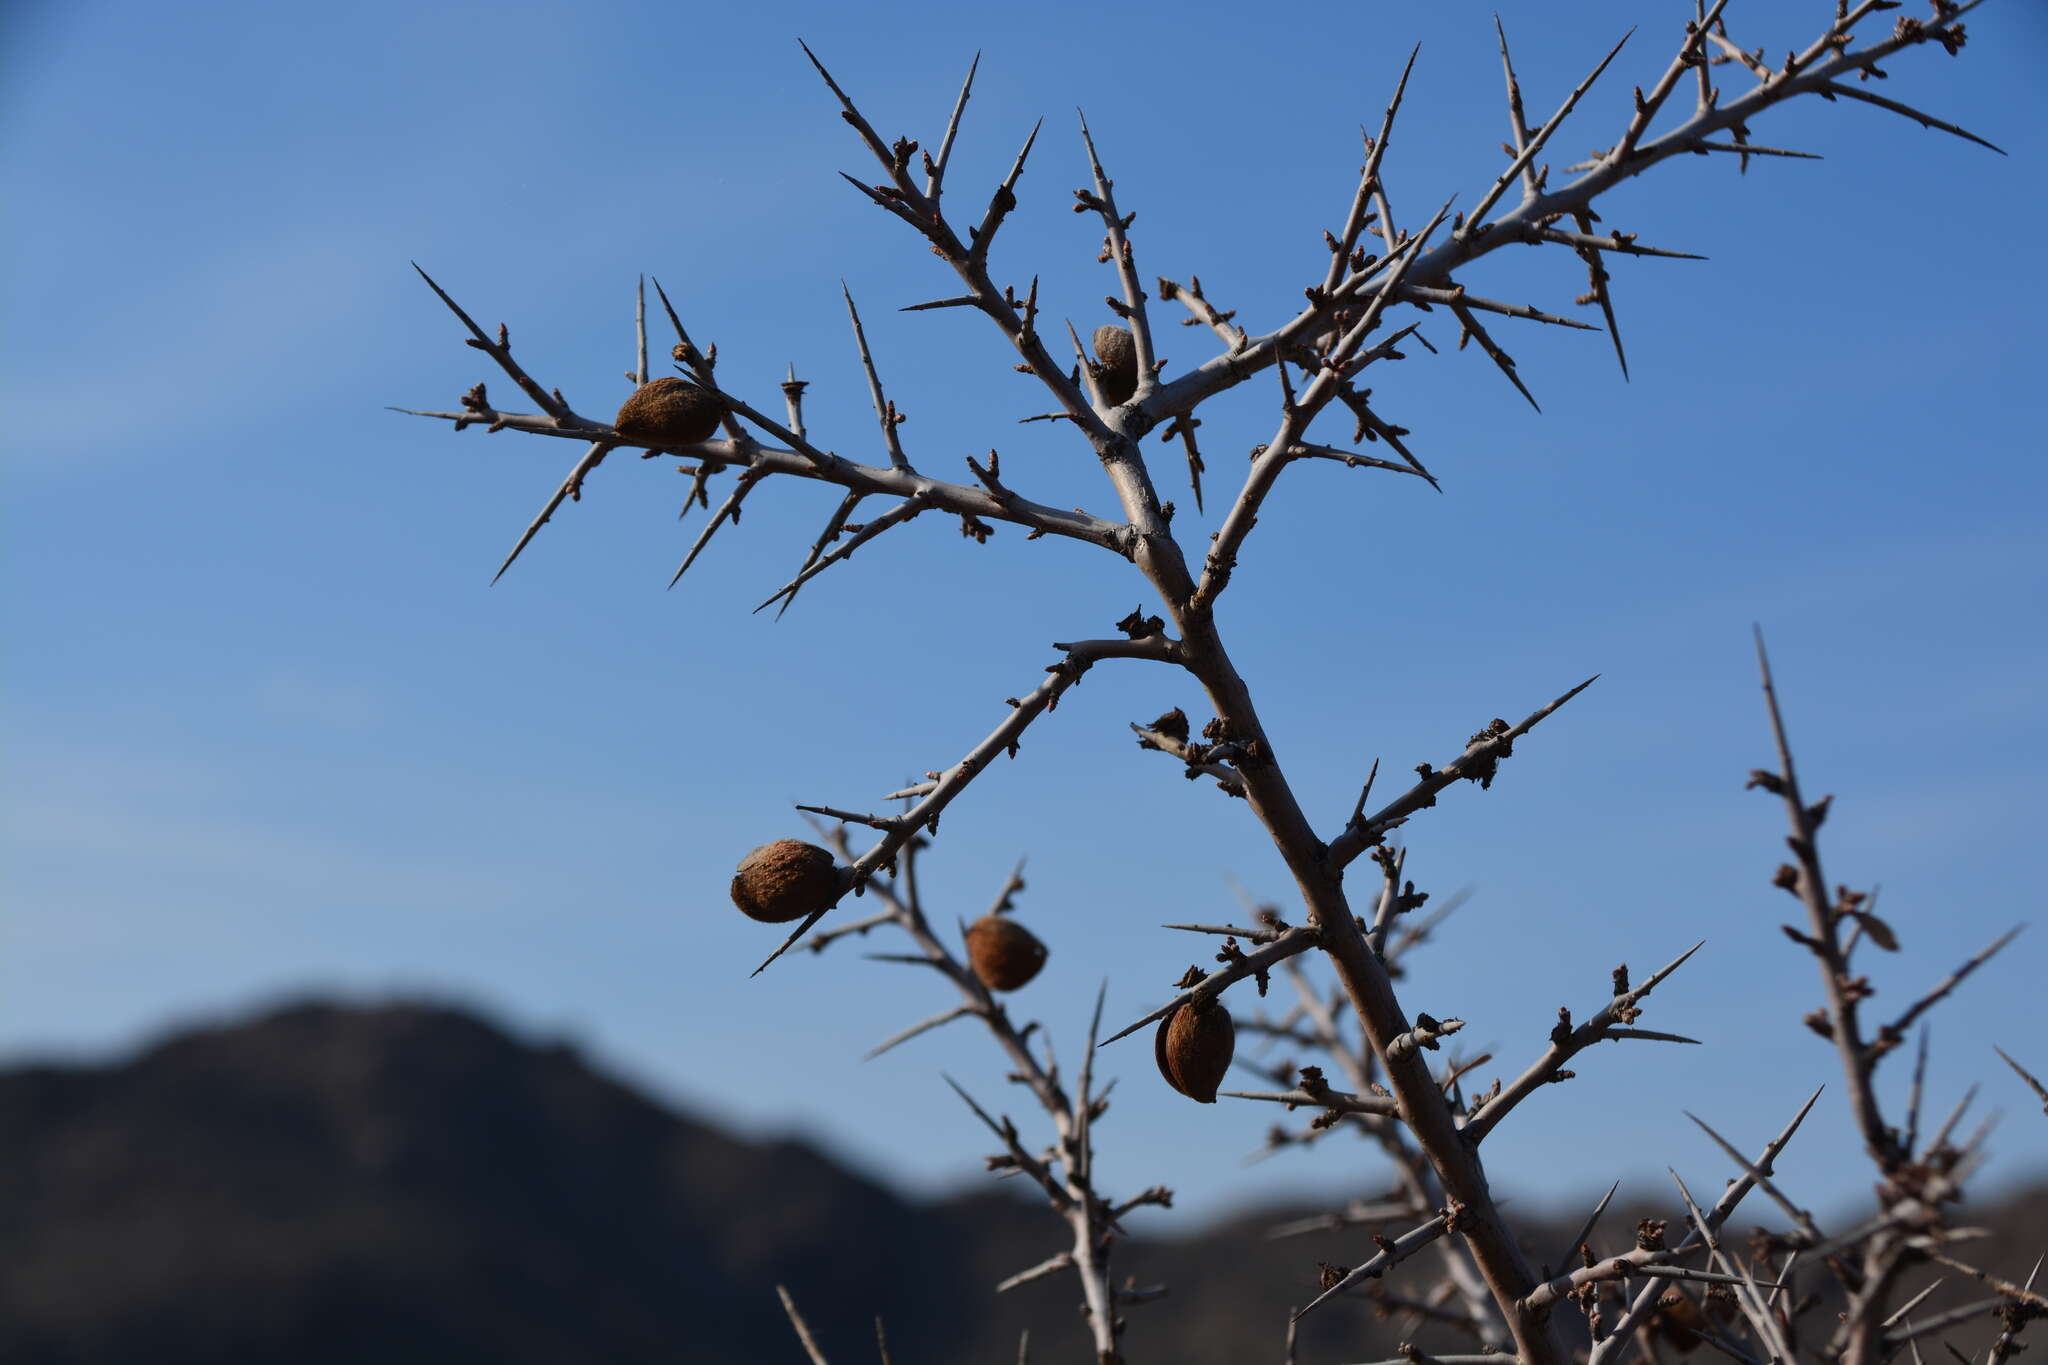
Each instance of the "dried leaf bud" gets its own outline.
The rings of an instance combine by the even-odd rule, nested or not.
[[[1027,984],[1039,973],[1048,956],[1048,950],[1039,939],[1022,926],[1002,915],[988,914],[974,922],[967,930],[965,940],[972,969],[979,980],[990,990],[1013,991]]]
[[[1096,373],[1097,387],[1106,406],[1118,406],[1128,401],[1135,391],[1137,383],[1137,358],[1133,335],[1128,329],[1114,324],[1104,324],[1095,330],[1092,339],[1098,362]]]
[[[824,909],[836,902],[840,891],[838,870],[828,849],[792,839],[781,839],[755,848],[741,861],[730,886],[733,903],[753,920],[771,923],[786,923]]]
[[[1183,1004],[1161,1021],[1155,1040],[1155,1053],[1160,1073],[1174,1089],[1201,1103],[1212,1103],[1234,1056],[1234,1028],[1230,1015],[1221,1004],[1212,999]]]
[[[708,439],[717,429],[724,407],[710,392],[677,377],[661,377],[639,386],[621,407],[613,424],[620,433],[633,441],[666,446],[690,445]]]

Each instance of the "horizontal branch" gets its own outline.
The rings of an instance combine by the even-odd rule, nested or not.
[[[1326,1088],[1313,1092],[1304,1089],[1276,1092],[1218,1091],[1219,1095],[1257,1101],[1281,1103],[1291,1108],[1300,1107],[1317,1108],[1338,1113],[1351,1113],[1390,1116],[1398,1115],[1398,1103],[1390,1096],[1363,1096]]]
[[[1238,797],[1246,796],[1242,776],[1230,760],[1242,756],[1237,746],[1226,744],[1198,744],[1156,728],[1130,722],[1130,729],[1137,735],[1140,747],[1161,752],[1179,760],[1185,765],[1185,775],[1190,780],[1202,776],[1211,777],[1226,794]]]
[[[1462,267],[1510,242],[1530,240],[1530,235],[1593,204],[1603,193],[1671,158],[1692,154],[1695,146],[1746,124],[1769,108],[1802,95],[1846,96],[1891,109],[1896,103],[1839,82],[1864,70],[1880,59],[1916,43],[1935,41],[1960,18],[1961,7],[1935,16],[1860,49],[1836,48],[1832,29],[1827,52],[1792,75],[1764,82],[1725,103],[1707,99],[1691,117],[1659,138],[1644,141],[1650,119],[1688,66],[1705,73],[1697,58],[1700,30],[1692,27],[1652,97],[1641,104],[1621,139],[1585,171],[1560,187],[1525,199],[1515,208],[1489,224],[1476,221],[1539,152],[1545,134],[1534,136],[1458,233],[1420,257],[1409,276],[1411,285],[1442,286]],[[1276,363],[1288,347],[1323,329],[1325,310],[1314,302],[1283,324],[1165,384],[1142,406],[1155,422],[1192,410],[1210,395],[1233,386]],[[1893,110],[1931,126],[1981,142],[1972,134],[1903,106]],[[1374,286],[1360,286],[1356,297],[1369,296]],[[1725,0],[1716,0],[1711,10],[1717,14]]]
[[[910,470],[864,465],[819,451],[802,438],[795,438],[802,448],[771,446],[753,439],[736,440],[721,438],[679,448],[715,463],[832,484],[864,494],[902,498],[920,496],[934,509],[1022,526],[1035,532],[1083,541],[1127,555],[1124,527],[1076,509],[1053,508],[1015,495],[1000,497],[986,489],[953,483]],[[608,424],[585,421],[572,430],[558,427],[550,417],[489,411],[454,412],[392,408],[403,413],[463,423],[489,422],[494,430],[514,430],[658,452],[670,450],[627,439]],[[756,420],[750,407],[742,414]]]
[[[1273,941],[1233,959],[1222,968],[1206,976],[1197,984],[1181,992],[1168,1002],[1103,1040],[1103,1047],[1165,1017],[1184,1004],[1215,998],[1230,984],[1269,969],[1274,965],[1318,945],[1321,940],[1320,931],[1308,926],[1299,926],[1288,930]]]

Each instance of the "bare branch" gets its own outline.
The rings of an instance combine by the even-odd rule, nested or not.
[[[2041,1309],[2048,1309],[2048,1298],[2040,1294],[1938,1252],[1927,1251],[1929,1259],[1965,1273],[1996,1290],[2009,1299]]]
[[[971,259],[984,264],[994,237],[1004,220],[1017,204],[1015,191],[1042,124],[1042,119],[1035,123],[1015,158],[1009,171],[994,193],[979,227],[969,230],[972,243]]]
[[[1140,640],[1114,639],[1054,645],[1065,652],[1061,660],[1047,668],[1048,678],[1023,698],[1015,699],[1004,721],[960,761],[933,779],[935,787],[901,815],[873,822],[886,833],[842,873],[842,892],[860,893],[874,873],[892,861],[899,850],[921,831],[933,830],[946,807],[999,755],[1014,751],[1031,722],[1057,706],[1058,698],[1098,661],[1111,658],[1129,658],[1168,662],[1178,659],[1175,643],[1154,635]],[[812,928],[832,907],[824,907],[802,920],[783,943],[751,973],[756,976]]]
[[[1766,1174],[1750,1164],[1744,1156],[1701,1118],[1687,1110],[1687,1115],[1727,1156],[1741,1167],[1763,1193],[1780,1207],[1813,1244],[1819,1243],[1823,1236],[1809,1212],[1794,1203],[1778,1190]]]
[[[1660,1263],[1701,1243],[1708,1231],[1719,1229],[1756,1183],[1756,1173],[1772,1175],[1774,1161],[1790,1141],[1822,1093],[1817,1088],[1778,1136],[1768,1143],[1744,1175],[1729,1183],[1699,1226],[1692,1227],[1679,1245],[1666,1252],[1654,1253]],[[1587,1365],[1612,1365],[1618,1355],[1633,1339],[1633,1334],[1654,1309],[1660,1290],[1654,1281],[1638,1294],[1622,1317],[1610,1326],[1607,1335],[1593,1346]],[[1822,1253],[1817,1250],[1811,1254],[1817,1259]]]
[[[414,269],[471,334],[466,344],[489,355],[532,401],[553,419],[555,426],[582,432],[592,431],[595,425],[578,417],[558,393],[546,389],[533,379],[513,358],[510,350],[508,329],[501,325],[494,340],[414,261]]]
[[[1230,962],[1220,969],[1205,976],[1200,982],[1178,994],[1168,1002],[1103,1040],[1102,1045],[1113,1043],[1166,1016],[1185,1004],[1217,997],[1227,985],[1253,975],[1318,944],[1320,936],[1314,928],[1298,927],[1287,931],[1271,942]]]
[[[1302,1107],[1318,1108],[1335,1113],[1349,1113],[1398,1116],[1398,1104],[1390,1097],[1355,1095],[1325,1087],[1314,1092],[1303,1089],[1280,1092],[1265,1092],[1218,1090],[1218,1095],[1257,1101],[1281,1103],[1291,1108]]]
[[[1380,169],[1388,147],[1394,122],[1403,100],[1407,83],[1419,51],[1419,43],[1410,53],[1393,95],[1386,107],[1378,136],[1370,141],[1366,162],[1342,232],[1332,250],[1332,259],[1326,273],[1323,285],[1324,292],[1334,292],[1343,278],[1380,186]],[[1196,298],[1200,297],[1197,285]]]
[[[978,1104],[971,1095],[949,1076],[941,1076],[972,1111],[1005,1145],[1010,1162],[1038,1183],[1062,1214],[1072,1205],[1070,1195],[1047,1166],[1021,1145],[1015,1126],[1006,1118],[999,1122]]]
[[[1444,1214],[1433,1219],[1391,1241],[1381,1239],[1375,1255],[1343,1275],[1292,1316],[1297,1321],[1334,1296],[1344,1292],[1364,1280],[1381,1276],[1388,1269],[1411,1256],[1445,1233],[1448,1219]]]
[[[1385,460],[1352,451],[1314,443],[1298,442],[1288,449],[1289,458],[1310,458],[1332,460],[1353,468],[1375,468],[1428,479],[1427,472],[1412,464]]]
[[[1737,1300],[1744,1317],[1759,1341],[1767,1345],[1773,1353],[1772,1359],[1786,1361],[1793,1359],[1794,1354],[1781,1326],[1766,1306],[1754,1280],[1740,1263],[1724,1255],[1715,1236],[1715,1225],[1709,1222],[1674,1169],[1669,1170],[1687,1207],[1692,1225],[1707,1247],[1712,1260],[1725,1267],[1736,1266],[1742,1270],[1739,1278],[1732,1276],[1738,1284]]]
[[[1698,68],[1703,83],[1701,110],[1708,108],[1706,67],[1700,46],[1729,0],[1716,0],[1711,11],[1702,14],[1696,22],[1687,25],[1686,37],[1675,57],[1646,97],[1638,89],[1634,114],[1610,156],[1617,163],[1626,163],[1689,65]]]
[[[1851,1106],[1868,1153],[1886,1173],[1904,1156],[1878,1107],[1872,1076],[1876,1058],[1864,1044],[1856,999],[1848,990],[1850,975],[1838,939],[1839,919],[1828,897],[1816,841],[1817,822],[1813,808],[1804,801],[1798,781],[1760,630],[1755,632],[1758,665],[1779,764],[1778,773],[1753,774],[1751,782],[1783,797],[1792,830],[1788,843],[1799,863],[1792,884],[1807,912],[1807,946],[1815,953],[1828,997],[1827,1025],[1847,1078]]]
[[[1369,818],[1356,814],[1328,847],[1331,866],[1341,869],[1416,812],[1435,804],[1437,794],[1457,780],[1477,781],[1489,787],[1500,761],[1511,755],[1513,743],[1596,681],[1596,673],[1511,727],[1498,720],[1474,736],[1459,757],[1439,770],[1420,764],[1421,781]]]
[[[1518,1104],[1541,1088],[1565,1077],[1561,1065],[1579,1052],[1622,1031],[1614,1028],[1616,1021],[1635,1018],[1640,1002],[1703,946],[1703,939],[1632,988],[1627,985],[1625,971],[1617,971],[1617,992],[1609,1002],[1577,1028],[1571,1028],[1569,1012],[1560,1008],[1558,1025],[1551,1031],[1551,1046],[1524,1073],[1471,1116],[1464,1125],[1465,1136],[1474,1144],[1481,1142]]]
[[[828,554],[813,558],[796,576],[753,609],[757,613],[780,600],[786,608],[803,585],[834,565],[849,558],[860,548],[888,531],[913,519],[926,510],[928,505],[921,495],[915,494],[863,525],[840,546]]]
[[[1092,196],[1082,195],[1079,207],[1095,209],[1105,225],[1110,257],[1120,280],[1124,306],[1119,311],[1132,332],[1137,364],[1137,385],[1134,401],[1143,401],[1155,383],[1157,362],[1146,303],[1147,297],[1137,272],[1127,230],[1134,215],[1120,215],[1113,193],[1114,182],[1105,174],[1084,114],[1078,118],[1094,182]]]
[[[1625,45],[1634,31],[1632,27],[1586,78],[1579,83],[1547,122],[1528,139],[1513,162],[1469,213],[1467,221],[1475,230],[1482,224],[1486,214],[1499,199],[1504,189],[1526,170],[1583,97]],[[1534,203],[1540,196],[1531,193],[1528,202]]]
[[[1894,1021],[1880,1027],[1871,1048],[1887,1051],[1903,1042],[1905,1033],[1914,1021],[1948,995],[1965,979],[2013,940],[2026,926],[2021,924],[2006,932],[1959,967],[1933,989],[1917,1000]]]

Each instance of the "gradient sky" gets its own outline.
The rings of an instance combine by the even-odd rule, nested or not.
[[[672,462],[614,458],[495,588],[490,572],[578,453],[567,442],[448,429],[383,407],[447,408],[478,378],[513,394],[406,265],[416,259],[587,413],[624,398],[635,273],[659,274],[731,387],[770,409],[786,363],[809,379],[812,433],[847,456],[880,458],[837,287],[855,291],[913,458],[950,478],[993,445],[1027,494],[1113,512],[1100,472],[1070,432],[1015,422],[1043,405],[983,319],[895,309],[951,290],[942,265],[834,174],[869,169],[794,42],[805,36],[885,131],[935,139],[969,57],[985,53],[951,185],[976,210],[1037,116],[1049,120],[995,264],[1086,331],[1114,284],[1067,192],[1085,177],[1071,110],[1086,106],[1148,274],[1189,275],[1258,330],[1297,308],[1409,45],[1423,44],[1387,177],[1399,214],[1475,197],[1498,169],[1505,126],[1489,9],[1468,5],[1269,11],[1211,5],[860,6],[96,4],[10,5],[0,63],[6,251],[8,721],[0,1044],[7,1057],[112,1055],[172,1026],[303,991],[435,994],[484,1005],[533,1035],[566,1036],[681,1106],[758,1133],[799,1130],[920,1191],[977,1180],[985,1138],[938,1072],[1030,1122],[988,1044],[961,1025],[862,1066],[866,1046],[951,1001],[927,976],[837,952],[746,976],[780,934],[731,911],[725,882],[746,848],[802,829],[792,800],[860,806],[975,743],[1068,639],[1102,634],[1147,593],[1121,561],[1005,530],[981,548],[929,517],[816,582],[781,623],[748,613],[797,563],[833,497],[771,483],[674,592],[663,590],[689,539]],[[1702,1050],[1597,1049],[1488,1145],[1496,1183],[1533,1200],[1727,1174],[1683,1109],[1754,1145],[1836,1068],[1798,1018],[1819,1000],[1811,966],[1780,934],[1781,811],[1741,783],[1769,754],[1748,629],[1768,631],[1805,778],[1837,799],[1823,850],[1833,878],[1878,885],[1907,953],[1865,964],[1891,1010],[2011,924],[2035,918],[2042,884],[2043,326],[2044,15],[2024,0],[1995,0],[1972,18],[1967,51],[1902,55],[1886,88],[2005,145],[2005,158],[1867,107],[1811,103],[1759,121],[1757,140],[1824,154],[1821,162],[1683,158],[1607,201],[1605,224],[1711,260],[1612,263],[1633,382],[1599,335],[1504,322],[1494,330],[1545,407],[1533,414],[1441,314],[1374,387],[1445,489],[1367,471],[1298,467],[1270,503],[1221,615],[1309,811],[1334,831],[1376,755],[1399,775],[1598,671],[1601,682],[1521,745],[1490,792],[1462,787],[1404,831],[1424,888],[1475,891],[1403,985],[1409,1008],[1462,1017],[1510,1075],[1538,1052],[1559,1004],[1596,1008],[1618,960],[1643,971],[1706,938],[1643,1021],[1707,1040]],[[1146,1010],[1206,947],[1159,924],[1238,914],[1228,879],[1277,898],[1287,883],[1244,808],[1135,747],[1123,725],[1199,699],[1180,675],[1108,664],[948,813],[927,883],[943,917],[978,915],[1017,856],[1031,857],[1021,917],[1053,947],[1047,974],[1017,999],[1072,1055],[1099,980],[1118,1025]],[[1142,1036],[1105,1054],[1123,1081],[1101,1135],[1104,1184],[1180,1188],[1179,1220],[1283,1190],[1342,1200],[1377,1187],[1376,1163],[1348,1146],[1242,1166],[1276,1112],[1242,1103],[1197,1110],[1158,1081]],[[2036,928],[1935,1016],[1933,1106],[1982,1081],[1985,1109],[2009,1108],[1992,1171],[2016,1176],[2048,1146],[1992,1040],[2048,1068],[2039,996],[2048,939]],[[1546,112],[1632,21],[1645,24],[1559,145],[1602,147],[1668,59],[1689,4],[1611,2],[1506,9],[1531,107]],[[1500,252],[1468,275],[1474,291],[1570,311],[1584,274],[1566,251]],[[1868,1189],[1828,1103],[1784,1169],[1823,1208]],[[1207,413],[1213,490],[1226,491],[1272,424],[1269,384]],[[1776,53],[1810,38],[1832,5],[1735,5],[1735,36]],[[1174,374],[1211,353],[1206,334],[1169,329]],[[1177,466],[1158,474],[1200,540]]]

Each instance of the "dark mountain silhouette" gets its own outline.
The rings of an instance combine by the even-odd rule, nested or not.
[[[1058,1276],[997,1298],[994,1282],[1060,1248],[1061,1227],[1042,1210],[999,1192],[920,1205],[847,1171],[804,1142],[746,1143],[660,1106],[590,1068],[571,1047],[529,1045],[464,1012],[424,1004],[363,1008],[305,1003],[236,1025],[183,1033],[116,1067],[24,1067],[0,1073],[0,1361],[43,1365],[206,1362],[677,1363],[800,1359],[772,1287],[788,1284],[835,1361],[874,1361],[873,1318],[883,1316],[898,1363],[1011,1361],[1026,1325],[1039,1362],[1088,1359],[1071,1280]],[[1313,1294],[1315,1265],[1355,1251],[1359,1233],[1269,1243],[1263,1233],[1284,1210],[1174,1242],[1133,1242],[1119,1250],[1119,1268],[1172,1287],[1168,1300],[1132,1310],[1131,1349],[1141,1360],[1273,1360],[1287,1308]],[[1364,1305],[1343,1304],[1304,1323],[1303,1362],[1369,1359],[1393,1338]],[[2015,1213],[2042,1227],[2048,1196]]]

